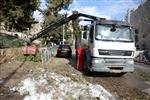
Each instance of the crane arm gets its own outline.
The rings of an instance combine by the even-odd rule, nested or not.
[[[51,23],[41,31],[33,36],[33,37],[30,38],[30,42],[31,42],[37,39],[38,38],[43,37],[41,36],[45,35],[50,32],[63,25],[64,24],[65,24],[72,20],[75,20],[79,17],[84,17],[89,18],[93,20],[97,20],[102,19],[94,16],[81,13],[75,13],[66,18],[63,18],[57,21],[58,22]]]

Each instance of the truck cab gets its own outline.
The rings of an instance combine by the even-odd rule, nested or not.
[[[86,51],[85,52],[85,61],[84,70],[92,71],[97,72],[101,72],[120,73],[133,72],[134,70],[134,62],[133,57],[134,59],[134,54],[136,50],[134,38],[134,33],[131,27],[126,23],[121,21],[105,20],[101,20],[99,21],[94,21],[91,25],[89,31],[88,43],[88,47]]]

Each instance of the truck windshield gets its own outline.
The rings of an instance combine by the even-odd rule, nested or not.
[[[121,26],[116,26],[116,30],[115,31],[111,31],[112,26],[110,25],[97,25],[96,28],[95,38],[98,40],[110,41],[114,41],[127,42],[133,42],[133,38],[130,30],[129,27]]]

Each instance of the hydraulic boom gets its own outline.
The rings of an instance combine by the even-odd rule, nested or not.
[[[74,13],[68,17],[67,18],[63,18],[57,21],[58,22],[51,23],[41,31],[33,36],[33,37],[30,38],[30,42],[31,42],[43,36],[44,35],[45,35],[49,32],[50,32],[63,25],[64,24],[65,24],[72,20],[75,20],[79,17],[84,17],[89,18],[93,20],[99,20],[104,18],[99,18],[94,16],[81,13],[76,13],[78,12]]]

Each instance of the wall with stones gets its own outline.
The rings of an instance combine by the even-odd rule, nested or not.
[[[130,23],[134,28],[138,29],[139,35],[138,33],[139,40],[137,44],[138,44],[141,48],[144,43],[145,45],[147,46],[145,47],[150,49],[150,0],[147,0],[146,2],[140,5],[137,9],[133,11],[133,10],[129,13],[131,13],[130,18]]]

